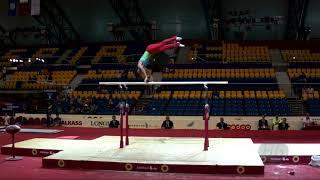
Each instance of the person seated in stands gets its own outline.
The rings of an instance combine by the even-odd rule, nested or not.
[[[268,123],[268,120],[265,119],[265,116],[263,116],[262,119],[259,120],[258,126],[258,130],[270,130]]]
[[[56,114],[58,114],[62,112],[63,110],[63,102],[65,102],[65,99],[61,99],[64,97],[60,97],[56,99],[55,104]]]
[[[4,125],[5,127],[9,125],[10,125],[10,119],[11,119],[9,115],[7,114],[9,113],[5,113],[4,120]]]
[[[120,124],[118,120],[116,120],[116,116],[114,115],[113,114],[112,119],[109,123],[109,128],[118,128]]]
[[[173,129],[174,126],[172,121],[171,121],[169,116],[166,116],[166,118],[163,122],[161,126],[162,129]]]
[[[309,112],[308,114],[307,112],[306,117],[303,118],[303,128],[305,128],[305,127],[314,125],[317,124],[313,121],[312,120],[309,115]]]
[[[73,107],[71,107],[69,111],[70,114],[75,114],[76,112],[75,108]]]
[[[97,106],[96,104],[92,103],[90,106],[90,114],[96,114]]]
[[[90,114],[91,112],[91,104],[92,104],[89,98],[85,99],[83,99],[83,106],[81,111],[83,111],[85,113]]]
[[[164,67],[163,72],[165,73],[169,73],[170,71],[168,67]]]
[[[9,123],[11,125],[12,125],[16,124],[16,120],[13,114],[10,118]]]
[[[100,69],[99,68],[96,72],[96,74],[102,74],[102,70]]]
[[[37,80],[36,76],[32,76],[34,77],[30,77],[29,76],[28,83],[33,83],[37,81]]]
[[[3,67],[2,69],[1,76],[1,80],[5,81],[6,79],[6,67]]]
[[[305,91],[307,93],[313,93],[314,92],[314,88],[313,88],[310,86],[306,88]]]
[[[53,121],[54,124],[60,126],[62,125],[62,118],[59,117],[59,114],[56,114],[56,116]]]
[[[52,125],[53,121],[53,117],[52,119],[51,114],[47,114],[47,127],[53,126]]]
[[[276,114],[275,118],[272,119],[272,130],[274,130],[274,127],[278,127],[278,126],[280,122],[279,116],[277,115]]]
[[[125,108],[125,104],[126,104],[124,100],[120,100],[116,106],[115,105],[115,109],[119,109],[119,111],[122,104]],[[125,114],[125,110],[124,109],[123,114]]]
[[[9,113],[5,113],[3,118],[0,119],[0,125],[4,125],[4,126],[3,130],[4,128],[5,130],[6,126],[9,126],[11,121],[11,117],[7,114]]]
[[[5,126],[4,125],[4,121],[3,117],[0,116],[0,126]],[[1,130],[1,127],[0,128]]]
[[[129,69],[124,69],[120,76],[121,79],[127,79],[129,73]]]
[[[302,93],[307,87],[308,80],[306,75],[303,71],[302,73],[298,78],[298,83],[300,83],[302,84],[298,86],[299,88],[297,89],[297,93],[300,97],[302,94]]]
[[[70,86],[65,86],[65,87],[62,93],[62,96],[66,97],[68,95],[72,92],[72,87]]]
[[[47,80],[49,81],[47,82],[52,82],[53,79],[52,74],[53,73],[49,72]]]
[[[21,126],[23,125],[26,120],[26,118],[22,116],[20,116],[16,118],[16,120],[15,124]]]
[[[303,71],[300,76],[298,78],[301,84],[302,83],[307,83],[307,77],[305,73]]]
[[[166,67],[164,67],[163,72],[166,73],[172,73],[176,70]],[[174,64],[174,62],[173,58],[171,61],[173,61],[171,64]]]
[[[112,110],[110,109],[114,109],[113,99],[112,101],[111,97],[108,101],[108,104],[106,105],[107,107],[107,109]]]
[[[278,130],[288,130],[289,126],[290,127],[287,122],[286,119],[287,118],[283,118],[281,123],[278,124]]]
[[[228,124],[224,122],[224,118],[222,117],[220,117],[220,122],[218,122],[216,126],[218,129],[222,129],[225,130],[229,129]]]

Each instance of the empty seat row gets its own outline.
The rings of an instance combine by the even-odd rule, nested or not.
[[[319,101],[319,91],[315,90],[313,91],[304,91],[302,95],[304,101],[306,101],[310,99],[318,99]]]
[[[208,99],[215,98],[235,98],[244,99],[242,98],[248,99],[253,98],[253,99],[257,98],[266,99],[282,99],[286,97],[285,93],[283,91],[277,90],[273,90],[275,91],[215,91],[217,92],[211,91],[207,91],[209,92],[203,91],[163,91],[159,93],[154,94],[153,98],[156,99],[171,99],[169,98],[176,99],[201,99],[210,98]]]
[[[112,94],[106,93],[100,93],[96,91],[72,91],[70,94],[71,97],[94,97],[98,99],[137,99],[141,96],[141,92],[139,91],[132,91],[120,92],[110,93]]]
[[[320,68],[291,68],[289,69],[288,70],[288,74],[290,78],[296,78],[302,75],[303,74],[308,78],[319,78],[320,76]]]

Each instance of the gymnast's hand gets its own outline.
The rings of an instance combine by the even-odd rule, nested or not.
[[[147,75],[144,80],[145,83],[148,83],[149,81],[149,77]]]

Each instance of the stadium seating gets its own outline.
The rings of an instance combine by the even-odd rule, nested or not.
[[[16,89],[16,82],[14,81],[3,81],[5,82],[0,82],[0,89],[6,89],[4,90],[12,89]]]
[[[166,65],[167,69],[162,72],[162,81],[218,81],[225,80],[230,82],[229,86],[219,85],[209,85],[208,94],[205,93],[202,85],[186,86],[181,85],[173,86],[163,86],[157,87],[157,93],[152,95],[152,100],[144,109],[145,114],[165,115],[201,115],[203,106],[208,95],[208,103],[211,105],[211,115],[272,115],[276,114],[283,115],[290,115],[287,101],[283,92],[279,90],[274,67],[272,66],[269,48],[276,48],[267,43],[245,42],[226,42],[211,41],[209,42],[197,42],[188,44],[190,48],[187,56],[193,64],[186,64]],[[48,80],[47,74],[38,73],[40,68],[27,63],[28,68],[19,67],[18,71],[9,75],[7,80],[0,83],[0,89],[26,89],[30,90],[59,89],[69,84],[77,74],[75,70],[76,65],[90,65],[90,68],[78,69],[78,73],[87,75],[75,90],[71,92],[69,98],[85,101],[87,99],[97,106],[96,112],[100,114],[110,114],[115,113],[116,109],[108,110],[105,106],[109,103],[116,104],[126,99],[135,105],[140,100],[146,88],[145,86],[130,86],[127,93],[123,92],[116,86],[98,86],[99,81],[142,81],[141,77],[137,77],[135,65],[124,65],[123,62],[136,62],[145,49],[145,44],[135,42],[117,43],[109,43],[66,48],[64,47],[46,47],[23,49],[10,49],[0,53],[0,67],[12,64],[4,59],[17,58],[27,59],[42,58],[46,59],[45,65],[54,64],[64,53],[66,60],[60,62],[74,65],[66,69],[56,66],[52,67],[47,71],[51,72],[52,80]],[[310,86],[315,93],[320,90],[320,66],[318,62],[320,54],[313,49],[305,49],[301,47],[295,49],[283,47],[276,47],[281,50],[282,57],[288,64],[288,74],[292,83],[300,82],[299,77],[304,73]],[[302,97],[310,114],[317,114],[318,102],[317,94],[303,94]],[[69,103],[63,103],[68,107],[74,106]],[[205,63],[201,61],[210,61]],[[77,106],[82,107],[79,103]]]
[[[242,115],[254,116],[263,115],[272,115],[276,114],[284,116],[290,114],[287,100],[285,98],[285,94],[281,91],[216,91],[218,92],[210,91],[207,92],[203,91],[161,91],[153,96],[153,100],[148,104],[144,112],[151,115],[201,115],[203,112],[203,106],[206,102],[206,98],[211,108],[210,114],[215,115],[235,115],[233,116]]]
[[[209,85],[209,90],[266,90],[266,88],[270,90],[278,90],[277,81],[275,77],[275,72],[270,63],[260,64],[237,64],[230,63],[226,64],[222,64],[188,65],[178,65],[168,66],[168,68],[173,70],[163,73],[163,81],[229,81],[229,86],[217,85]],[[160,90],[203,90],[203,86],[173,86],[175,87],[162,86]]]
[[[172,80],[170,79],[179,80],[190,80],[205,79],[209,80],[214,79],[234,79],[265,78],[275,78],[275,76],[274,69],[268,68],[270,69],[267,68],[263,69],[178,69],[174,72],[168,73],[164,73],[162,77],[166,80]]]
[[[320,106],[319,91],[314,90],[312,91],[304,91],[302,96],[303,96],[304,103],[306,104],[308,111],[309,114],[313,116],[319,116],[320,114]]]
[[[223,58],[223,48],[221,47],[206,47],[206,56],[205,56],[207,60],[217,62],[221,61]]]
[[[319,64],[320,57],[320,53],[316,50],[314,46],[305,47],[298,49],[284,49],[281,51],[282,57],[285,61],[289,63],[288,75],[294,88],[296,93],[302,98],[307,111],[311,115],[315,116],[320,115],[319,110],[320,107],[319,100],[320,78],[320,62]]]
[[[136,71],[135,66],[131,66],[111,65],[96,65],[98,66],[93,66],[91,70],[89,70],[87,74],[87,78],[85,78],[77,88],[77,90],[88,91],[93,90],[99,88],[98,83],[102,81],[120,81],[118,82],[125,81],[142,81],[142,79],[139,75],[137,78],[135,71]],[[142,90],[145,88],[142,86],[130,86],[131,91],[132,90]],[[116,90],[118,89],[117,85],[112,87],[105,87],[109,90]]]
[[[237,43],[226,43],[224,44],[223,45],[223,56],[225,61],[228,62],[269,62],[271,61],[271,57],[267,46],[241,46]]]
[[[300,91],[304,88],[310,88],[319,89],[320,87],[320,68],[314,68],[315,66],[312,68],[289,68],[288,71],[288,75],[291,81],[292,84],[293,82],[293,87],[297,90],[295,91]],[[300,78],[304,77],[305,75],[306,80],[303,80]]]
[[[0,88],[5,89],[61,89],[65,86],[70,84],[71,80],[75,77],[76,73],[76,71],[51,71],[52,80],[48,80],[48,74],[44,74],[38,71],[16,71],[12,76],[12,77],[0,85]]]
[[[118,92],[108,93],[93,91],[72,91],[69,95],[70,100],[61,102],[63,107],[62,109],[63,113],[74,113],[85,114],[89,113],[102,114],[115,114],[119,113],[119,103],[125,101],[129,104],[130,112],[134,107],[137,101],[140,97],[142,93],[139,91],[134,91]],[[92,105],[94,105],[94,111],[92,111]],[[90,109],[87,111],[85,110]]]
[[[108,93],[100,93],[96,91],[72,91],[70,94],[71,97],[88,98],[105,99],[133,99],[137,100],[141,95],[141,93],[140,91],[136,91],[116,92],[110,94]]]
[[[36,58],[45,59],[44,63],[49,64],[54,64],[61,55],[62,51],[60,51],[60,48],[40,48],[32,55],[31,60],[35,60]]]
[[[109,79],[120,78],[124,70],[120,70],[118,69],[116,70],[101,70],[100,72],[95,70],[89,70],[88,75],[88,79],[105,79],[105,80]],[[130,80],[135,78],[135,74],[131,71],[127,74],[126,78],[128,78]]]
[[[92,64],[95,64],[99,62],[104,63],[121,63],[125,62],[125,58],[123,55],[124,51],[125,51],[126,47],[125,45],[121,45],[115,46],[117,45],[113,45],[111,46],[102,46],[100,50],[96,53],[96,55],[91,61]]]
[[[12,65],[12,62],[6,60],[4,61],[0,61],[0,67],[7,67]]]
[[[311,52],[311,50],[307,49],[292,49],[288,50],[283,50],[281,51],[282,55],[282,58],[287,62],[319,62],[320,60],[320,53]]]
[[[34,54],[33,54],[32,58],[43,58],[45,59],[50,58],[60,49],[58,48],[41,48]]]
[[[26,49],[11,49],[9,50],[3,55],[1,57],[2,60],[9,59],[18,59],[24,56],[22,55],[28,52],[28,50]]]
[[[188,57],[191,62],[196,62],[205,60],[211,62],[229,62],[233,63],[244,62],[248,62],[261,63],[270,62],[271,58],[268,46],[246,45],[241,45],[237,43],[222,43],[216,42],[218,43],[205,44],[207,45],[200,44],[196,44],[192,47]]]
[[[320,68],[292,68],[288,69],[288,74],[290,78],[295,79],[293,78],[298,78],[303,73],[305,74],[307,78],[313,79],[317,79],[320,78]]]

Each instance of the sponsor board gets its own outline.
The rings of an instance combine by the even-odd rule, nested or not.
[[[82,121],[78,121],[66,120],[62,120],[62,125],[65,126],[78,126],[82,127]]]
[[[282,163],[286,162],[290,162],[291,161],[289,157],[285,156],[270,156],[269,158],[268,156],[266,162],[271,163],[277,163],[282,162]]]
[[[96,127],[105,128],[109,127],[109,122],[111,121],[90,121],[90,126],[92,127]]]
[[[137,165],[136,168],[137,171],[146,171],[153,172],[158,171],[158,167],[157,167],[150,165]]]
[[[39,155],[44,156],[46,156],[51,155],[57,153],[55,151],[47,150],[39,150],[38,154],[39,152]]]
[[[107,128],[112,117],[111,115],[75,115],[63,114],[59,116],[64,120],[62,122],[63,126],[70,127],[82,127],[103,128]],[[222,116],[225,122],[229,125],[231,130],[258,130],[258,121],[262,117],[254,116]],[[129,115],[129,128],[146,129],[157,129],[161,128],[161,125],[165,118],[165,116],[141,116]],[[202,116],[172,116],[169,118],[173,121],[175,129],[204,129],[204,121],[202,120]],[[303,126],[302,121],[303,117],[299,116],[290,116],[286,117],[290,126],[289,130],[301,130]],[[219,122],[220,116],[212,116],[209,121],[209,129],[217,129],[215,125]],[[27,118],[46,118],[46,114],[21,114],[17,113],[16,116],[23,116]],[[269,125],[271,126],[273,117],[265,117],[269,121]],[[320,121],[320,117],[312,117],[312,120],[316,121]],[[119,116],[116,117],[119,119]],[[125,126],[125,119],[124,124]]]
[[[264,157],[265,159],[264,163],[271,163],[280,164],[278,163],[287,164],[308,164],[310,162],[311,158],[311,156],[305,156],[307,155],[301,156],[290,155],[284,156],[284,155],[282,156],[262,156],[262,160]]]

